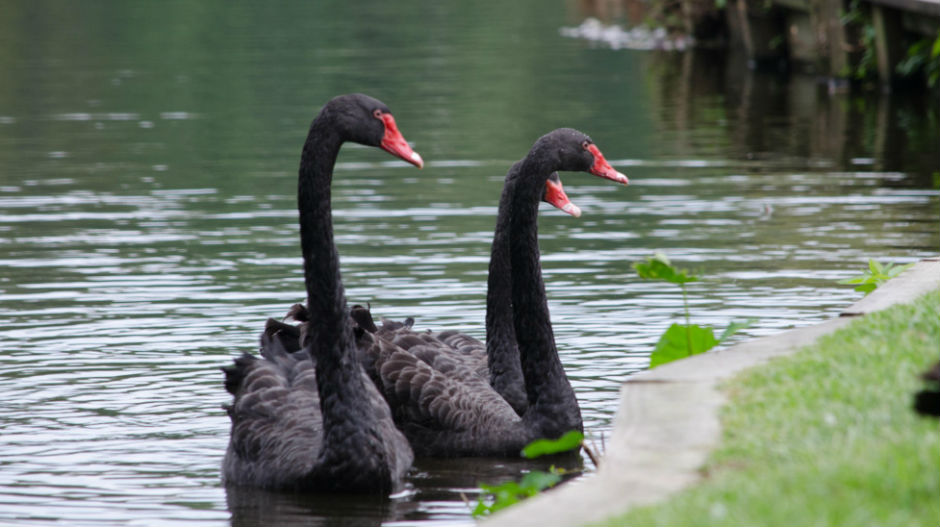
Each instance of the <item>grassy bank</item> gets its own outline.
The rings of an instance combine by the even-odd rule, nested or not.
[[[656,506],[635,509],[608,522],[617,525],[893,525],[939,525],[940,517],[940,426],[936,420],[920,417],[911,410],[912,394],[924,385],[918,375],[940,357],[940,290],[921,297],[915,302],[863,317],[796,354],[738,376],[723,387],[731,401],[722,411],[723,440],[704,468],[705,481]]]

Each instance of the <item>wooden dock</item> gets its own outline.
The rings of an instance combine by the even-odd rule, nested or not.
[[[849,12],[869,20],[874,30],[874,48],[878,78],[886,88],[898,79],[897,66],[906,56],[909,43],[924,38],[937,38],[940,33],[940,0],[863,0],[853,8],[846,0],[772,0],[769,4],[760,0],[729,0],[726,9],[728,28],[733,43],[743,48],[749,60],[756,64],[787,60],[791,63],[808,67],[833,79],[847,78],[863,59],[864,50],[858,43],[865,37],[853,25],[844,23]]]

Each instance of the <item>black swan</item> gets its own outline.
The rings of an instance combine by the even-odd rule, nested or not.
[[[628,179],[610,166],[588,136],[573,129],[558,129],[540,138],[524,159],[513,166],[506,177],[490,268],[488,299],[506,308],[488,315],[488,343],[495,338],[496,344],[485,348],[490,360],[488,377],[465,358],[479,348],[479,342],[458,333],[418,333],[411,330],[412,319],[403,323],[385,322],[382,328],[375,328],[367,311],[354,314],[364,339],[372,338],[371,345],[360,345],[374,362],[369,374],[384,392],[395,416],[396,423],[408,438],[416,455],[442,457],[473,456],[517,456],[524,445],[538,438],[556,438],[571,430],[583,430],[580,409],[556,350],[541,273],[537,235],[538,204],[550,175],[557,170],[584,171],[625,184]]]
[[[505,185],[500,200],[489,265],[485,324],[486,344],[470,336],[455,330],[448,330],[438,333],[418,334],[411,329],[414,319],[408,319],[405,324],[385,323],[379,332],[381,336],[407,349],[416,343],[433,345],[436,341],[444,345],[439,347],[448,360],[458,360],[484,378],[488,379],[493,389],[509,403],[518,415],[523,415],[528,404],[512,319],[511,280],[509,270],[509,208],[513,185]],[[546,181],[541,200],[577,218],[581,215],[580,209],[569,201],[557,172],[552,172]],[[517,162],[510,170],[510,175],[518,172]],[[415,335],[424,342],[414,340]]]
[[[284,490],[312,490],[389,493],[413,462],[413,454],[405,437],[395,427],[389,407],[361,367],[340,275],[338,254],[333,240],[330,194],[332,170],[342,143],[349,141],[382,148],[420,168],[424,161],[407,145],[387,107],[378,100],[359,94],[338,96],[327,103],[313,121],[303,147],[299,170],[298,203],[306,292],[309,339],[303,351],[292,353],[277,331],[266,330],[261,339],[261,359],[246,353],[225,369],[225,388],[235,396],[232,404],[226,408],[232,423],[230,441],[222,465],[225,484]]]

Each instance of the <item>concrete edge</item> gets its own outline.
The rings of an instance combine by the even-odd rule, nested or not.
[[[481,522],[483,526],[580,525],[603,521],[637,506],[655,503],[700,480],[700,469],[720,440],[721,428],[718,415],[726,397],[718,390],[719,383],[741,371],[764,363],[775,357],[793,354],[821,337],[849,324],[853,317],[882,310],[893,305],[910,302],[922,294],[940,287],[940,257],[921,261],[845,310],[839,318],[742,343],[726,349],[694,356],[633,375],[622,387],[620,401],[606,453],[596,473],[539,495],[499,513]]]

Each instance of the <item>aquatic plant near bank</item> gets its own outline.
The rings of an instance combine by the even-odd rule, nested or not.
[[[637,262],[632,265],[642,279],[663,281],[678,285],[682,292],[685,317],[685,324],[673,323],[660,338],[650,358],[650,368],[679,359],[705,352],[719,345],[736,333],[752,324],[755,319],[749,319],[743,322],[731,322],[721,335],[716,338],[712,327],[691,324],[687,295],[686,284],[700,280],[699,276],[691,275],[688,271],[673,267],[664,253],[656,253],[653,257],[649,257],[645,262]]]
[[[935,88],[940,86],[940,29],[935,37],[925,37],[910,45],[907,50],[906,56],[897,66],[896,70],[899,75],[908,78],[923,75],[929,88]]]
[[[856,285],[855,290],[864,293],[866,296],[883,283],[900,274],[904,271],[911,267],[913,263],[902,265],[887,264],[886,266],[870,258],[868,264],[868,269],[860,275],[846,279],[840,280],[838,284]]]
[[[480,484],[481,494],[472,512],[474,517],[486,516],[515,504],[554,486],[561,481],[563,475],[570,472],[552,465],[548,472],[535,470],[527,473],[518,481],[509,481],[498,485]],[[575,429],[566,433],[556,440],[539,439],[527,445],[522,451],[523,458],[534,458],[566,452],[577,449],[583,445],[584,435]]]

